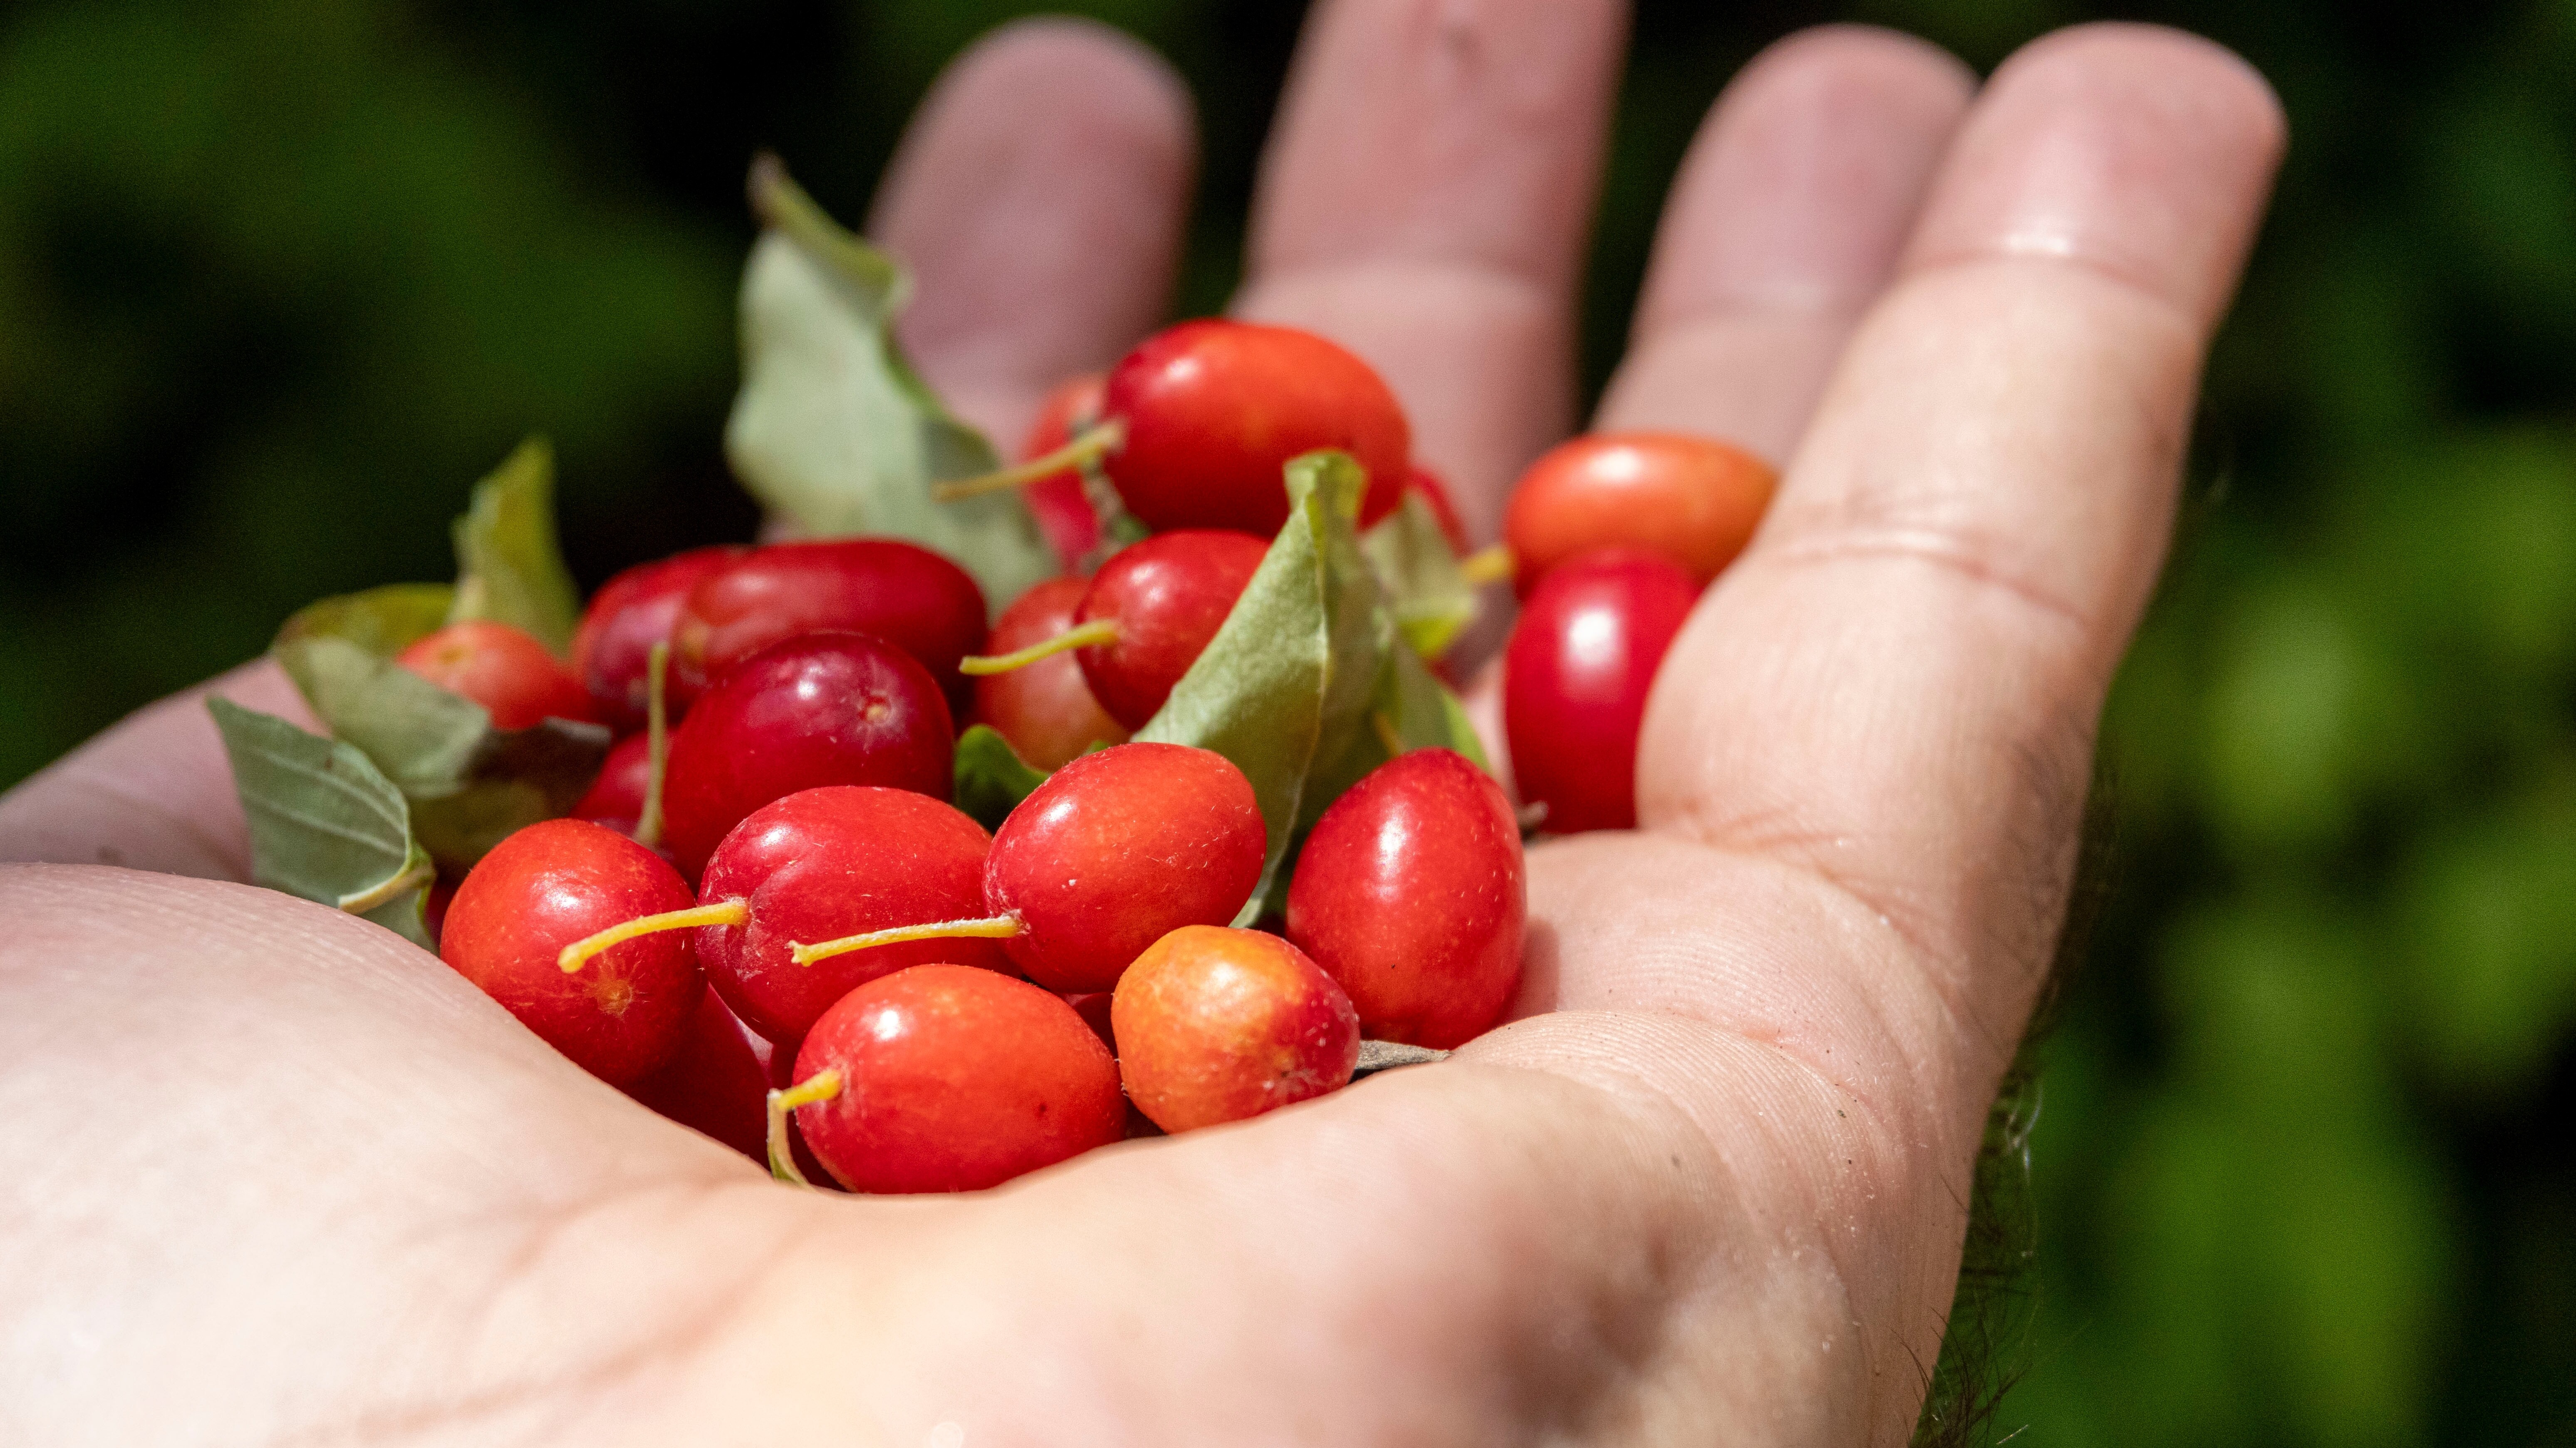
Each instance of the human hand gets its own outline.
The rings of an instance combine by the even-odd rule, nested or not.
[[[0,1265],[0,1439],[51,1444],[383,1440],[997,1444],[1903,1441],[1948,1308],[1981,1119],[2040,981],[2062,916],[2099,702],[2160,561],[2201,352],[2253,229],[2282,133],[2262,83],[2212,47],[2161,31],[2093,28],[2035,44],[1975,98],[1953,61],[1879,32],[1820,31],[1782,43],[1736,81],[1676,183],[1634,342],[1599,420],[1733,436],[1792,464],[1763,535],[1704,601],[1664,669],[1639,768],[1642,829],[1536,849],[1522,1017],[1459,1055],[1235,1128],[1113,1148],[974,1199],[858,1200],[794,1192],[581,1074],[437,962],[363,921],[237,885],[88,867],[0,871],[0,1168],[17,1190]],[[1330,331],[1387,371],[1475,529],[1491,536],[1507,479],[1569,423],[1572,295],[1622,17],[1607,0],[1343,0],[1318,12],[1269,159],[1242,311]],[[908,338],[923,369],[970,416],[1009,437],[1049,382],[1106,361],[1157,318],[1176,251],[1188,147],[1184,104],[1158,69],[1088,28],[1032,26],[979,47],[933,95],[887,185],[873,229],[921,272]],[[0,801],[0,855],[239,876],[243,850],[213,734],[193,698],[156,707]],[[283,682],[256,668],[223,685],[277,710]]]

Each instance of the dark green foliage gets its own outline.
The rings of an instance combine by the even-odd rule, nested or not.
[[[2294,130],[2277,212],[2212,366],[2174,568],[2114,698],[2105,738],[2118,875],[2043,1044],[2025,1199],[2011,1154],[1989,1158],[1960,1321],[1944,1384],[2017,1383],[1990,1417],[1943,1409],[1952,1440],[2094,1445],[2570,1442],[2576,1426],[2576,854],[2576,4],[2554,0],[2369,10],[2320,0],[2189,1],[2118,12],[2202,29],[2248,54],[2282,89]],[[904,114],[945,57],[987,24],[1039,7],[997,0],[398,4],[393,0],[50,0],[0,14],[0,780],[14,780],[124,710],[259,652],[283,617],[315,596],[450,572],[446,524],[467,484],[531,431],[555,440],[568,560],[578,578],[753,527],[720,453],[736,372],[733,295],[752,232],[741,176],[756,147],[777,148],[834,214],[857,217]],[[1855,8],[1649,0],[1640,12],[1588,287],[1584,371],[1596,387],[1617,354],[1664,183],[1724,76],[1773,36],[1827,18],[1919,29],[1984,68],[2045,27],[2108,12],[2068,0],[1872,0]],[[1294,37],[1298,6],[1190,0],[1073,5],[1144,33],[1192,79],[1208,141],[1182,306],[1213,310],[1232,286],[1256,148]],[[2013,1268],[2032,1222],[2037,1267]]]

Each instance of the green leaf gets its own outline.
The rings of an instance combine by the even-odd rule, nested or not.
[[[1336,671],[1337,660],[1369,655],[1364,684],[1375,676],[1373,624],[1384,617],[1366,567],[1335,569],[1336,544],[1357,556],[1352,530],[1365,475],[1345,454],[1317,454],[1293,460],[1285,470],[1292,514],[1218,632],[1135,739],[1207,748],[1224,755],[1244,771],[1259,801],[1269,841],[1262,879],[1237,924],[1256,918],[1272,879],[1282,871],[1317,760],[1340,755],[1365,717],[1365,695],[1354,701],[1346,669]]]
[[[375,654],[389,656],[443,626],[452,608],[455,590],[446,584],[397,584],[323,599],[304,608],[288,619],[278,636],[280,642],[315,637],[336,637]]]
[[[1047,778],[1047,774],[1023,762],[1004,736],[989,726],[976,723],[958,737],[954,761],[954,803],[958,809],[980,821],[987,829],[996,829],[1012,810]]]
[[[794,184],[772,158],[762,157],[751,178],[754,203],[768,228],[752,248],[740,296],[744,379],[726,427],[726,450],[735,472],[758,499],[816,536],[867,533],[907,538],[953,557],[974,576],[996,611],[1058,567],[1031,514],[1015,490],[942,503],[929,496],[932,483],[990,472],[999,459],[983,436],[948,412],[902,359],[890,329],[908,294],[908,279],[895,260],[839,226]]]
[[[339,635],[308,634],[281,638],[274,651],[317,714],[340,740],[360,750],[410,801],[412,826],[442,869],[467,869],[493,845],[524,825],[567,814],[597,775],[611,738],[599,725],[552,719],[525,730],[495,730],[485,708],[437,686]]]
[[[567,655],[580,615],[580,597],[560,552],[554,506],[554,468],[551,447],[542,437],[531,437],[475,487],[468,511],[452,525],[459,576],[449,620],[486,619],[517,627],[536,637],[558,656]]]
[[[1388,595],[1388,608],[1407,642],[1424,658],[1437,659],[1476,617],[1479,593],[1466,579],[1434,514],[1419,492],[1407,490],[1401,507],[1363,535],[1362,545]]]
[[[214,697],[207,701],[225,744],[251,835],[254,883],[338,908],[357,907],[363,917],[395,931],[425,948],[434,948],[423,919],[426,887],[432,878],[429,857],[413,836],[406,797],[360,751],[348,744],[307,733],[287,721]]]

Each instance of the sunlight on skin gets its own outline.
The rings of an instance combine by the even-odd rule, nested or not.
[[[1187,1140],[1128,1142],[975,1199],[866,1202],[794,1192],[574,1070],[436,961],[362,921],[247,887],[94,868],[96,860],[237,877],[242,827],[199,704],[156,705],[0,801],[0,857],[78,864],[0,871],[0,1164],[21,1204],[0,1249],[0,1360],[0,1440],[57,1443],[289,1440],[968,1444],[1902,1443],[1913,1422],[1949,1303],[1978,1128],[2059,928],[2100,696],[2159,565],[2201,349],[2231,288],[2283,140],[2270,93],[2231,56],[2168,31],[2096,26],[2028,47],[1974,99],[1955,60],[1883,32],[1831,29],[1782,42],[1729,88],[1676,184],[1627,361],[1601,421],[1714,431],[1792,460],[1773,517],[1684,631],[1653,700],[1640,769],[1644,833],[1576,837],[1533,852],[1527,971],[1511,1022],[1445,1063]],[[1385,368],[1484,538],[1510,475],[1567,425],[1572,294],[1625,16],[1603,0],[1340,0],[1317,8],[1264,177],[1243,310],[1331,331]],[[1191,145],[1169,76],[1092,27],[1033,23],[963,57],[918,119],[873,225],[922,266],[925,298],[906,335],[976,419],[1006,428],[1058,374],[1115,357],[1167,296]],[[1084,137],[1077,166],[1027,180],[1063,135]],[[273,669],[218,683],[279,710]]]

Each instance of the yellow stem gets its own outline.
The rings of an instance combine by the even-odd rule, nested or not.
[[[941,503],[1024,486],[1067,469],[1085,467],[1117,449],[1124,441],[1124,422],[1114,417],[1085,430],[1063,446],[1022,463],[980,476],[938,483],[932,488],[932,497]]]
[[[578,972],[588,959],[629,939],[665,931],[712,926],[740,926],[748,921],[748,901],[737,899],[640,917],[615,925],[564,947],[558,954],[558,965],[567,974]]]
[[[1083,647],[1115,643],[1120,635],[1116,619],[1101,619],[1082,624],[1044,641],[1007,654],[996,656],[969,656],[960,660],[960,671],[971,676],[998,674],[1022,668],[1056,654]]]
[[[336,903],[338,908],[347,913],[363,915],[384,905],[411,889],[426,886],[435,878],[434,865],[424,862],[399,871],[387,880],[367,889],[341,896]]]
[[[838,1069],[827,1069],[789,1088],[770,1090],[767,1094],[767,1152],[773,1177],[804,1186],[812,1186],[795,1163],[787,1132],[788,1113],[801,1106],[834,1099],[841,1093],[842,1077]]]
[[[1459,565],[1460,574],[1469,584],[1478,586],[1512,579],[1516,568],[1516,561],[1509,545],[1497,543],[1461,559]]]
[[[648,848],[658,847],[663,826],[663,802],[667,756],[667,716],[666,683],[670,646],[666,640],[653,643],[648,656],[648,784],[633,838]]]
[[[1387,714],[1382,711],[1372,711],[1369,719],[1381,745],[1391,757],[1399,757],[1407,751],[1407,745]]]
[[[791,959],[800,966],[861,949],[932,939],[965,938],[1009,939],[1022,933],[1022,924],[1016,915],[913,925],[863,933],[814,944],[792,944]]]

